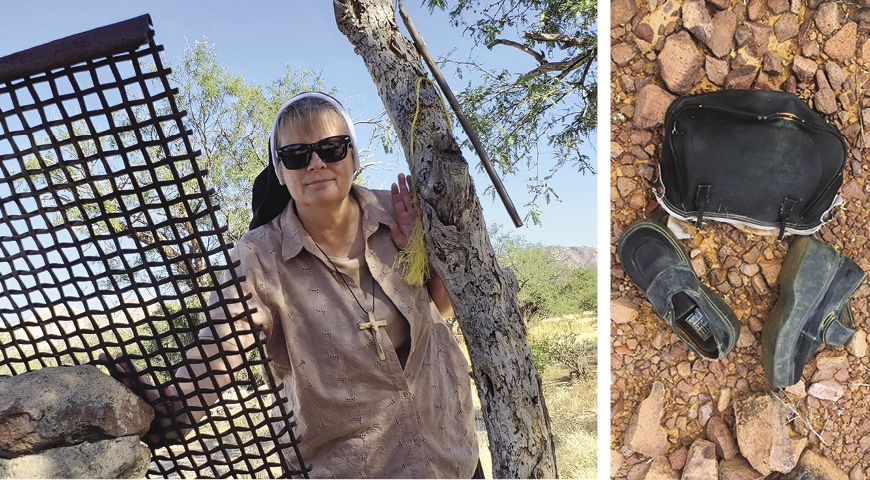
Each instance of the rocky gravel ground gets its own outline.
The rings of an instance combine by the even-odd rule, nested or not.
[[[768,386],[760,361],[760,338],[765,319],[778,297],[778,273],[791,240],[752,234],[726,224],[707,221],[683,243],[700,278],[723,297],[741,321],[741,333],[735,349],[720,361],[709,361],[696,356],[673,334],[622,270],[616,255],[616,242],[626,226],[643,217],[667,221],[666,212],[656,203],[652,188],[663,137],[662,124],[666,107],[680,95],[732,88],[782,90],[795,93],[845,134],[849,152],[840,195],[845,199],[832,221],[814,235],[870,272],[870,167],[864,126],[870,123],[870,40],[870,0],[823,2],[812,0],[613,0],[611,4],[611,259],[612,263],[611,352],[611,471],[613,478],[688,478],[713,464],[720,478],[760,478],[774,471],[798,475],[801,470],[827,468],[826,478],[862,479],[870,475],[870,359],[865,332],[870,331],[870,281],[865,281],[850,300],[858,330],[844,350],[825,346],[808,362],[801,382],[787,391]],[[747,424],[765,431],[777,428],[763,422],[786,423],[778,454],[746,437]],[[762,414],[752,418],[745,416],[751,410]]]

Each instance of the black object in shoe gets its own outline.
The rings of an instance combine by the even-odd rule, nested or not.
[[[625,272],[651,302],[657,313],[697,355],[710,359],[720,359],[733,348],[739,334],[739,322],[730,307],[717,295],[701,284],[682,246],[673,234],[663,225],[657,221],[645,219],[631,224],[620,237],[617,252]]]
[[[809,358],[822,343],[842,347],[855,330],[854,323],[848,300],[866,276],[865,272],[852,260],[838,253],[831,247],[811,237],[797,237],[791,244],[779,275],[780,295],[765,323],[762,334],[762,364],[769,382],[772,387],[786,387],[798,382]]]

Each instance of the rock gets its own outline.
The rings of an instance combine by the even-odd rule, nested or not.
[[[94,441],[85,441],[77,445],[58,447],[41,452],[10,459],[0,458],[0,478],[144,478],[151,460],[151,450],[139,440],[139,436],[125,436],[125,437]]]
[[[831,62],[827,62],[824,68],[829,84],[832,89],[837,90],[842,86],[846,79],[846,74],[842,68],[838,64]]]
[[[618,324],[622,324],[632,322],[637,319],[639,312],[639,307],[627,297],[621,297],[611,302],[611,321]]]
[[[807,438],[792,438],[789,431],[787,410],[782,402],[765,393],[752,393],[735,397],[734,402],[736,436],[740,452],[759,473],[767,475],[773,472],[789,472],[796,465],[800,454],[807,443]]]
[[[629,45],[625,43],[619,43],[621,44],[614,45],[611,50],[611,58],[616,64],[620,66],[624,66],[628,64],[635,54],[633,48]]]
[[[807,392],[810,396],[823,400],[835,402],[843,396],[845,392],[845,386],[833,380],[827,380],[811,384]]]
[[[770,11],[773,15],[780,15],[788,11],[789,11],[790,5],[788,0],[768,0],[768,7]]]
[[[717,58],[721,58],[730,53],[734,46],[734,38],[738,21],[737,16],[732,10],[723,10],[716,13],[712,18],[713,28],[709,39],[705,44]]]
[[[700,438],[695,440],[689,448],[686,464],[682,472],[681,479],[686,480],[705,479],[714,480],[718,480],[718,465],[716,457],[716,446],[711,442]]]
[[[804,398],[807,394],[805,384],[801,378],[796,384],[789,386],[784,389],[788,394],[796,396],[800,399]]]
[[[660,456],[653,459],[649,469],[646,474],[643,480],[677,480],[681,478],[678,471],[672,468],[666,456]]]
[[[835,2],[826,2],[820,5],[813,18],[817,30],[826,36],[830,36],[834,32],[841,26],[839,11],[839,5]]]
[[[758,68],[748,64],[732,70],[726,75],[725,82],[725,87],[731,89],[749,89],[752,84],[755,80],[758,72]]]
[[[611,25],[615,27],[616,26],[626,24],[630,21],[637,11],[637,4],[632,0],[614,0],[610,3],[611,9]]]
[[[779,75],[783,73],[783,58],[774,52],[766,52],[763,57],[762,71],[770,75]]]
[[[747,10],[749,20],[756,21],[763,20],[767,15],[768,13],[766,0],[749,0]]]
[[[774,25],[774,33],[778,42],[782,43],[798,36],[799,32],[798,16],[793,14],[790,13],[781,15]]]
[[[719,465],[719,480],[760,480],[766,477],[754,470],[748,461],[739,455],[729,459],[721,461]]]
[[[112,437],[141,436],[148,431],[154,415],[151,407],[116,380],[102,373],[93,365],[47,368],[9,377],[0,377],[0,457],[10,458],[29,453],[37,453],[49,447],[76,444],[95,435],[103,435]],[[44,395],[49,390],[55,395]]]
[[[726,460],[733,458],[738,454],[738,448],[731,431],[723,419],[719,416],[714,416],[709,419],[706,428],[706,438],[714,444],[716,448],[716,452],[719,457]]]
[[[625,434],[626,444],[631,450],[653,458],[665,454],[668,450],[667,432],[660,422],[663,413],[664,387],[661,382],[655,381],[652,386],[649,396],[641,402],[638,409],[632,417]]]
[[[782,475],[770,476],[771,480],[806,480],[813,479],[836,480],[849,480],[849,476],[832,461],[823,457],[813,450],[806,449],[801,456],[797,465],[791,472]]]
[[[664,47],[658,57],[658,65],[662,80],[670,91],[679,95],[687,94],[704,76],[703,65],[703,59],[691,37],[687,32],[683,31],[667,38]]]
[[[821,89],[814,94],[813,101],[816,111],[824,115],[830,115],[835,113],[838,111],[835,93],[830,89]]]
[[[752,22],[749,22],[745,25],[749,28],[750,36],[748,46],[750,53],[755,57],[762,57],[769,49],[771,34],[773,30],[771,27],[765,24]]]
[[[687,447],[682,447],[670,453],[668,456],[669,463],[672,468],[676,470],[681,470],[685,465],[687,459],[688,451]]]
[[[705,60],[705,72],[708,79],[713,83],[719,86],[724,86],[726,77],[728,73],[728,63],[724,60],[719,59],[708,55]]]
[[[683,27],[687,30],[697,39],[701,42],[706,44],[713,31],[713,23],[705,4],[704,0],[688,0],[683,3],[682,14]]]
[[[831,59],[838,61],[846,61],[855,57],[857,45],[857,24],[854,22],[849,22],[836,33],[835,35],[825,42],[823,50]]]
[[[867,334],[863,329],[858,328],[845,345],[845,349],[853,356],[860,358],[866,357],[868,354],[868,345]]]
[[[617,450],[611,449],[610,454],[610,478],[616,477],[621,467],[624,460],[621,453]]]
[[[634,117],[633,116],[632,123],[635,127],[644,129],[653,128],[663,125],[665,113],[668,107],[677,97],[671,94],[662,88],[652,84],[648,84],[641,88],[638,93]]]
[[[801,82],[809,82],[815,77],[817,66],[816,62],[804,56],[796,56],[793,62],[792,70]]]

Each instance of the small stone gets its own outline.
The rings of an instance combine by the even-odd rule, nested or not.
[[[718,58],[722,58],[730,53],[734,47],[734,39],[738,21],[737,15],[732,10],[722,10],[713,15],[712,21],[713,23],[713,30],[706,44],[713,54]]]
[[[867,333],[863,330],[859,328],[852,335],[845,345],[846,351],[851,355],[860,358],[865,358],[868,354],[868,346]]]
[[[647,129],[661,126],[664,122],[665,113],[668,107],[677,97],[671,94],[660,87],[653,84],[647,84],[639,90],[637,100],[635,112],[632,123],[636,128]]]
[[[817,68],[816,62],[809,58],[802,56],[796,56],[793,62],[792,70],[800,81],[805,82],[811,81],[815,76]]]
[[[838,111],[835,93],[830,89],[823,89],[816,92],[813,97],[813,104],[818,112],[824,115],[830,115],[835,113]]]
[[[849,22],[844,26],[832,37],[824,43],[824,51],[832,60],[839,61],[845,61],[854,58],[857,46],[857,24],[854,22]]]
[[[807,392],[810,396],[823,400],[835,402],[843,396],[845,392],[845,387],[841,384],[832,380],[826,380],[810,385],[810,386]]]
[[[661,382],[654,381],[649,396],[642,401],[630,422],[625,434],[626,444],[631,450],[645,455],[649,457],[656,457],[666,453],[668,449],[667,432],[661,424],[665,389]]]
[[[686,464],[683,469],[681,478],[686,479],[718,479],[718,463],[716,457],[716,446],[710,441],[698,438],[689,447]]]
[[[716,448],[716,452],[719,457],[726,460],[732,458],[738,454],[738,448],[731,431],[720,416],[714,416],[709,419],[706,428],[706,438],[714,444]]]
[[[637,319],[639,312],[639,308],[629,297],[621,297],[611,302],[611,321],[618,324],[623,324],[632,322]]]
[[[661,77],[670,92],[680,95],[688,93],[704,76],[703,65],[703,59],[690,35],[686,31],[682,31],[667,38],[663,48],[657,59]]]
[[[839,5],[835,2],[825,2],[820,5],[813,18],[816,27],[820,32],[826,36],[830,36],[834,32],[841,26],[839,11]]]

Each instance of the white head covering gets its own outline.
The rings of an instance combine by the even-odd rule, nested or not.
[[[272,160],[278,180],[281,185],[285,184],[281,167],[281,162],[278,156],[277,131],[279,124],[279,120],[285,110],[292,104],[302,99],[307,98],[314,97],[322,99],[333,105],[340,114],[346,123],[352,147],[352,156],[354,163],[354,168],[358,170],[360,168],[360,164],[353,122],[345,109],[336,99],[329,95],[321,92],[303,92],[294,96],[283,105],[278,111],[273,122],[273,127],[269,139]]]

